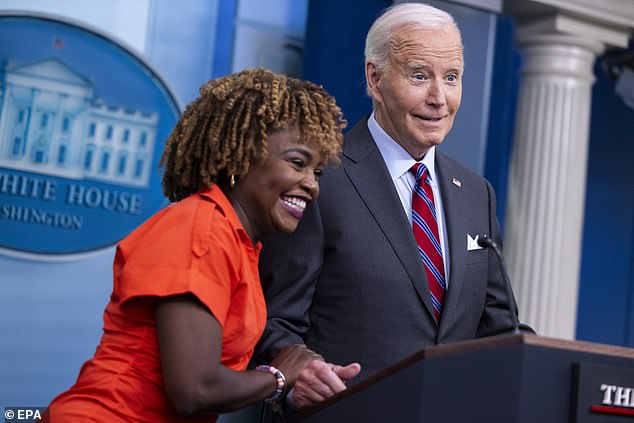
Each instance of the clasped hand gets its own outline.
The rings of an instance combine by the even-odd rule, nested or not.
[[[285,375],[288,385],[294,385],[291,395],[290,401],[292,405],[300,409],[316,404],[346,389],[345,382],[354,377],[360,372],[361,366],[357,363],[351,363],[346,366],[342,366],[325,362],[322,356],[309,349],[304,345],[293,345],[284,348],[275,358],[271,364],[279,368]]]

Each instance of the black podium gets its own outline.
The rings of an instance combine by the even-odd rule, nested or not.
[[[311,409],[306,410],[287,421],[309,423],[393,422],[402,423],[419,422],[554,423],[581,422],[634,423],[634,349],[540,337],[528,334],[511,334],[426,348],[367,379]]]

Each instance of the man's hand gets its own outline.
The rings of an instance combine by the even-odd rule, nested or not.
[[[282,349],[272,361],[271,364],[282,372],[285,377],[286,382],[289,386],[295,384],[299,374],[302,370],[309,366],[312,361],[323,361],[323,357],[320,355],[309,349],[303,344],[296,344],[294,345],[290,345]]]
[[[313,405],[346,389],[345,382],[354,377],[361,371],[361,365],[355,362],[344,367],[332,364],[319,360],[312,360],[308,364],[298,375],[294,388],[290,395],[290,403],[295,407],[301,409]]]

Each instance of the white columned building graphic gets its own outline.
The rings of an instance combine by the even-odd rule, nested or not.
[[[156,113],[149,114],[139,110],[105,104],[102,100],[95,96],[93,83],[55,57],[30,64],[6,63],[2,69],[0,91],[0,167],[9,168],[72,179],[90,179],[112,184],[143,188],[148,186],[155,141],[158,118]]]

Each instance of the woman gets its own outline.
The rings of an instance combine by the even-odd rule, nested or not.
[[[234,410],[261,400],[279,398],[306,363],[320,356],[302,346],[285,348],[269,366],[259,366],[257,370],[244,371],[265,325],[266,313],[257,267],[261,236],[274,232],[294,232],[306,208],[319,192],[317,179],[324,163],[338,159],[345,122],[333,98],[317,85],[255,68],[209,82],[200,89],[200,97],[188,106],[168,139],[160,163],[164,166],[163,187],[165,195],[175,203],[156,214],[118,244],[114,265],[114,289],[104,315],[104,334],[93,358],[84,364],[75,385],[52,402],[45,416],[53,421],[137,422],[214,422],[217,413]]]

